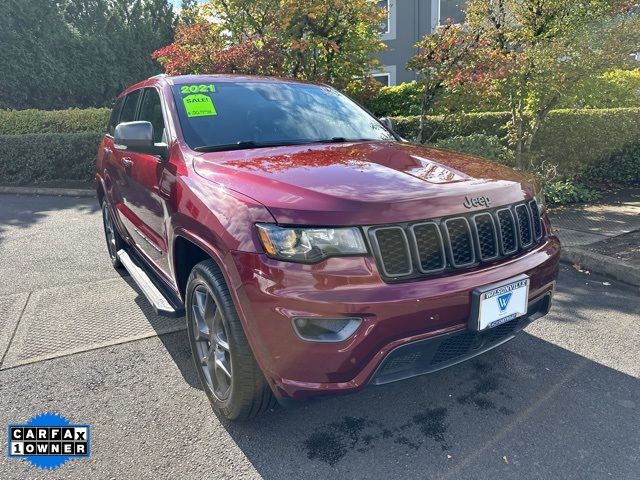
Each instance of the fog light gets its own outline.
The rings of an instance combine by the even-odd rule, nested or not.
[[[306,341],[323,342],[337,342],[345,340],[355,332],[362,322],[361,318],[352,317],[340,318],[308,317],[295,317],[292,322],[294,329],[299,337]]]

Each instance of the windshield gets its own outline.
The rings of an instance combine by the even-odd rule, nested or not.
[[[253,148],[262,146],[312,143],[325,141],[334,142],[356,140],[394,140],[393,136],[374,118],[352,101],[332,88],[314,85],[276,82],[218,82],[177,85],[172,87],[183,135],[190,148],[203,151],[239,148]]]

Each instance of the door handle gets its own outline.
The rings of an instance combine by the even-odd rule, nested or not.
[[[128,168],[132,166],[133,164],[133,160],[129,157],[123,157],[121,160],[122,165],[126,168]]]
[[[110,156],[112,154],[112,150],[109,148],[105,147],[103,150],[104,155],[106,156]]]

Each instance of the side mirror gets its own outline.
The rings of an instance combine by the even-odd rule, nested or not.
[[[393,124],[393,123],[390,118],[386,117],[381,117],[379,120],[388,130],[392,132],[394,131]]]
[[[159,156],[163,159],[166,159],[168,151],[167,145],[163,143],[154,143],[153,139],[154,137],[153,125],[147,121],[135,121],[133,122],[126,122],[118,124],[115,128],[114,137],[114,146],[117,150],[148,154]]]

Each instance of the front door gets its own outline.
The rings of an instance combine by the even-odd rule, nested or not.
[[[169,266],[167,258],[167,238],[165,228],[165,220],[167,216],[167,205],[168,193],[165,188],[160,189],[161,184],[166,185],[165,177],[167,174],[164,162],[158,157],[147,154],[129,152],[127,156],[131,162],[127,168],[128,184],[125,204],[128,211],[132,229],[131,235],[139,248],[163,273],[167,274]],[[159,92],[154,88],[144,89],[137,120],[150,122],[154,129],[154,143],[166,142],[165,122]]]

